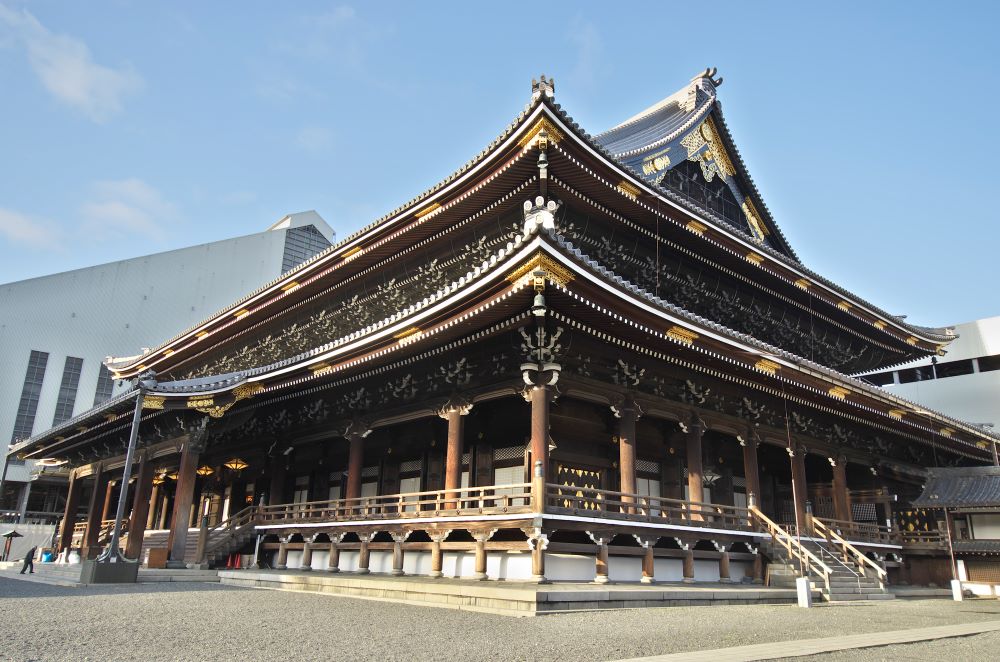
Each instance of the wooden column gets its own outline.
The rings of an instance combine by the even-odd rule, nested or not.
[[[846,456],[840,456],[831,460],[833,472],[833,503],[835,515],[835,519],[845,521],[851,521],[853,520],[848,501],[848,491],[846,475],[847,461]]]
[[[340,559],[340,552],[339,543],[342,538],[341,536],[331,536],[331,541],[329,549],[329,556],[326,571],[332,573],[336,573],[340,571],[339,565]]]
[[[285,492],[287,477],[287,458],[279,454],[274,460],[271,472],[268,496],[268,505],[276,505],[285,503],[287,498]]]
[[[152,484],[152,487],[149,502],[149,507],[147,510],[147,520],[145,526],[146,529],[153,529],[156,524],[157,509],[161,498],[160,495],[160,485]]]
[[[431,571],[429,576],[432,578],[439,578],[443,577],[443,561],[441,544],[452,531],[448,530],[447,531],[431,532],[427,532],[432,541],[431,556]]]
[[[372,432],[367,426],[359,421],[354,421],[348,426],[343,435],[349,441],[349,452],[346,490],[345,499],[356,499],[361,496],[362,476],[364,457],[364,439]]]
[[[106,492],[103,503],[101,518],[102,522],[106,521],[111,518],[111,511],[113,503],[118,502],[115,498],[115,487],[122,482],[119,480],[109,480],[106,484]],[[122,488],[127,490],[127,484]]]
[[[654,583],[655,579],[655,564],[654,547],[659,538],[645,538],[640,541],[644,549],[644,553],[642,561],[642,572],[641,583],[647,584]]]
[[[494,531],[483,533],[477,533],[473,534],[475,541],[475,566],[474,579],[480,580],[484,580],[488,579],[487,570],[487,558],[485,545],[489,538],[493,535]]]
[[[608,544],[613,536],[607,532],[595,533],[587,532],[592,541],[597,545],[595,569],[595,583],[602,584],[609,583],[608,556]]]
[[[694,552],[690,549],[686,549],[683,558],[682,583],[692,583],[695,581],[694,558]]]
[[[287,564],[288,544],[290,536],[280,538],[279,547],[275,564],[275,569],[280,570],[287,569]]]
[[[700,420],[693,416],[691,421],[686,427],[686,439],[688,482],[688,500],[692,502],[703,502],[703,455],[702,440],[705,430],[704,424]],[[702,521],[704,516],[696,509],[691,512],[690,517],[693,521]]]
[[[731,583],[730,564],[730,554],[724,545],[720,551],[719,565],[720,583]]]
[[[370,574],[370,553],[369,544],[373,534],[359,534],[359,538],[361,543],[360,547],[357,574]]]
[[[473,405],[461,396],[457,395],[452,397],[449,401],[439,412],[440,417],[446,420],[448,424],[444,486],[447,500],[444,505],[444,509],[456,509],[459,504],[457,500],[460,495],[458,491],[461,487],[462,461],[464,442],[464,417],[468,415]]]
[[[144,453],[140,458],[135,481],[135,487],[131,514],[129,519],[128,538],[125,553],[127,559],[139,559],[142,550],[144,534],[149,516],[150,504],[153,488],[152,482],[154,475],[152,463]]]
[[[103,500],[107,495],[108,475],[102,465],[98,465],[94,475],[94,483],[87,515],[87,526],[81,552],[81,559],[91,558],[92,550],[96,554],[99,548],[99,540],[102,517],[104,506]]]
[[[641,415],[641,411],[632,397],[628,396],[617,404],[611,407],[613,413],[619,419],[618,429],[620,492],[631,494],[636,494],[636,421]],[[628,502],[633,501],[632,497],[623,497],[622,500]]]
[[[759,548],[754,552],[753,567],[753,584],[763,584],[763,576],[764,572],[763,567],[763,560]]]
[[[304,539],[303,544],[303,548],[300,566],[300,571],[312,571],[312,554],[313,556],[312,539]]]
[[[551,394],[551,388],[546,385],[530,387],[529,395],[531,406],[531,438],[530,442],[531,458],[531,466],[534,467],[536,462],[541,461],[543,475],[547,480],[548,474],[549,415],[549,409]]]
[[[403,567],[404,559],[404,553],[402,548],[402,544],[407,538],[410,533],[397,533],[392,535],[393,541],[393,546],[392,569],[391,574],[394,576],[402,576],[404,573]]]
[[[809,531],[807,522],[806,503],[808,496],[806,481],[805,461],[806,453],[805,449],[800,446],[790,450],[793,497],[796,513],[796,524],[802,527],[802,533],[806,535]]]
[[[63,518],[60,526],[58,547],[57,551],[61,553],[71,547],[76,515],[79,507],[79,503],[81,496],[83,483],[82,479],[77,477],[76,470],[70,473],[67,497]]]
[[[176,483],[171,524],[168,567],[179,568],[186,567],[185,560],[186,547],[197,476],[196,472],[203,447],[203,432],[195,432],[188,435],[188,439],[183,444]]]
[[[743,452],[744,472],[746,483],[746,489],[748,497],[752,494],[755,499],[756,506],[761,509],[761,488],[760,484],[757,449],[758,445],[751,432],[748,432],[745,437],[740,437],[739,441]]]

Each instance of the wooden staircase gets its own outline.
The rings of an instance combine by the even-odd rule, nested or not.
[[[771,538],[761,544],[761,552],[770,560],[765,579],[770,586],[794,587],[796,578],[803,576],[809,577],[812,587],[821,591],[824,601],[833,602],[856,600],[880,600],[893,599],[894,595],[885,589],[885,571],[842,538],[824,526],[819,519],[812,520],[818,536],[807,536],[800,539],[774,523],[756,508],[751,506],[750,511],[753,518]]]

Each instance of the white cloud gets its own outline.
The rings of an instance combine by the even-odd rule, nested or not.
[[[328,152],[333,140],[333,133],[329,128],[314,126],[309,126],[301,129],[296,136],[295,142],[298,147],[304,150],[315,153],[323,153]]]
[[[123,180],[97,182],[94,187],[94,199],[83,204],[80,209],[85,221],[85,230],[104,239],[125,235],[136,235],[159,241],[167,235],[165,226],[177,216],[176,208],[162,197],[159,191],[139,179],[131,178]]]
[[[53,249],[57,250],[61,248],[63,235],[49,222],[42,219],[35,218],[9,209],[0,208],[0,236],[13,244],[20,244],[38,248]]]
[[[15,11],[0,4],[0,27],[6,26],[9,32],[25,46],[31,67],[49,93],[61,102],[82,112],[95,122],[102,122],[121,111],[124,97],[141,89],[144,80],[130,67],[115,69],[94,62],[89,48],[83,41],[67,35],[53,34],[27,10]]]

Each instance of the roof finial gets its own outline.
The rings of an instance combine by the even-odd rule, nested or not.
[[[709,67],[699,74],[692,78],[692,83],[702,79],[707,79],[710,83],[716,87],[720,86],[724,79],[719,76],[716,80],[717,68],[713,67]]]
[[[546,77],[543,73],[538,80],[532,78],[532,96],[533,100],[544,94],[549,98],[554,98],[554,89],[555,87],[554,78],[545,79]]]

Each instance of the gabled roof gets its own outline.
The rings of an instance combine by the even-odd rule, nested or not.
[[[794,284],[830,292],[826,299],[817,295],[816,302],[828,305],[833,315],[850,315],[878,329],[872,334],[889,333],[897,344],[903,339],[923,351],[952,339],[945,330],[916,327],[905,323],[805,268],[790,255],[757,241],[679,195],[648,181],[645,176],[614,156],[573,121],[554,100],[553,86],[546,80],[534,84],[531,102],[500,136],[471,161],[434,187],[271,283],[142,356],[109,360],[108,366],[126,378],[148,368],[159,369],[177,362],[169,357],[178,352],[211,344],[213,335],[220,332],[223,338],[279,311],[297,289],[333,279],[348,262],[366,260],[374,248],[384,249],[385,242],[397,239],[413,227],[443,213],[466,197],[474,182],[536,149],[542,130],[573,136],[576,144],[614,172],[615,176],[644,197],[637,203],[654,213],[647,201],[656,201],[685,214],[685,219],[674,218],[656,208],[656,214],[690,229],[694,223],[715,233],[695,233],[718,248],[721,237],[738,246],[740,256]],[[705,107],[718,118],[717,133],[743,168],[727,134],[714,94],[716,80],[702,74],[686,90],[694,89],[694,109],[683,117],[678,114],[681,102],[676,94],[609,132],[611,143],[625,139],[628,132],[638,126],[658,127],[656,131],[686,131],[703,119]],[[781,236],[772,222],[773,236]],[[765,209],[761,201],[756,210]]]
[[[943,468],[933,468],[928,470],[928,478],[922,494],[913,502],[913,507],[924,508],[991,508],[1000,510],[1000,467],[992,466],[977,466],[975,467]]]
[[[682,343],[684,352],[701,353],[726,362],[733,368],[789,383],[830,401],[828,408],[855,420],[878,418],[896,428],[924,429],[919,419],[901,420],[915,409],[912,403],[698,316],[642,290],[595,262],[553,231],[526,222],[524,233],[483,263],[429,297],[382,320],[289,359],[230,374],[159,384],[147,395],[157,409],[195,410],[219,417],[240,400],[256,397],[277,397],[375,366],[421,354],[484,326],[526,315],[525,304],[512,296],[530,287],[530,271],[542,264],[556,290],[562,289],[605,316],[624,321],[664,342]],[[13,451],[38,457],[68,448],[91,435],[122,427],[131,417],[127,402],[134,390],[18,445]],[[934,434],[966,456],[983,458],[987,444],[998,440],[982,430],[940,414],[920,410],[938,426],[949,425]],[[613,310],[587,299],[585,288],[613,296]],[[678,341],[667,328],[689,331],[687,340]],[[644,316],[651,321],[644,326],[629,321]]]

